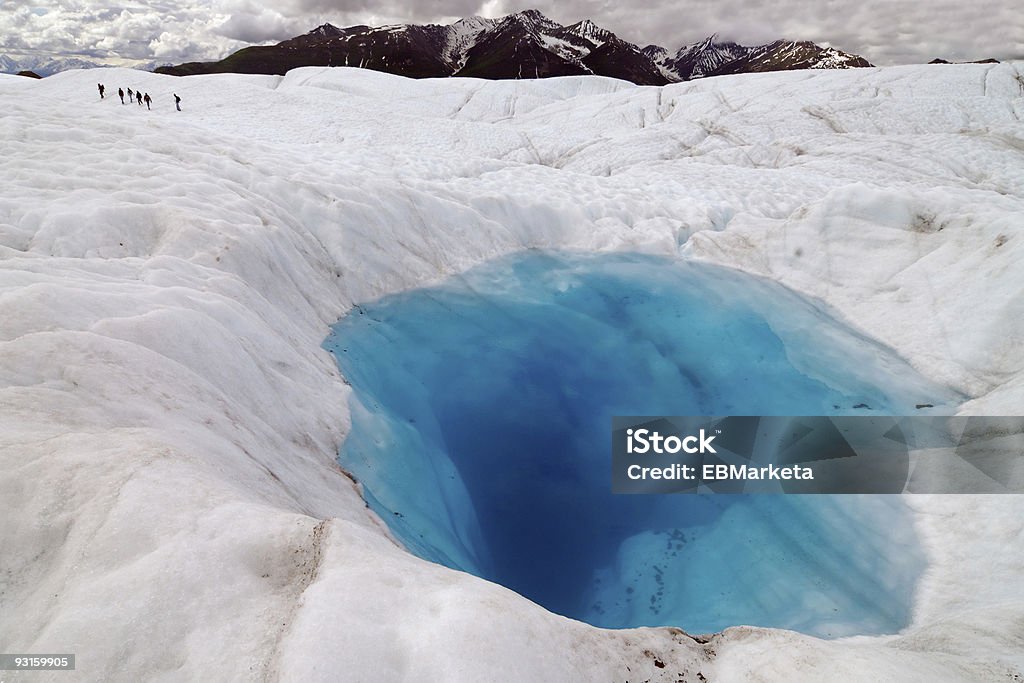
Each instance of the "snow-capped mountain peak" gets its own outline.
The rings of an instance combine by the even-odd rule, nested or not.
[[[662,59],[667,58],[669,53],[665,48],[657,45],[652,44],[646,46],[641,49],[642,54],[655,61]]]
[[[476,42],[480,35],[496,26],[499,20],[485,18],[478,16],[474,16],[461,19],[447,26],[448,32],[445,39],[442,55],[449,63],[453,64],[456,70],[464,66],[467,52]]]
[[[507,16],[527,24],[534,25],[538,27],[543,27],[560,26],[537,9],[527,9]]]
[[[515,30],[519,28],[537,36],[544,34],[550,34],[562,29],[561,25],[555,22],[539,11],[534,9],[530,9],[508,15],[498,23],[494,30]]]
[[[497,24],[499,20],[474,15],[457,20],[448,26],[456,33],[475,33],[492,28]]]
[[[345,33],[342,29],[329,23],[324,23],[311,31],[306,35],[315,36],[337,36]]]
[[[598,26],[588,18],[564,29],[563,33],[567,35],[573,35],[588,41],[596,47],[598,47],[616,36],[612,32]]]
[[[733,61],[747,56],[751,50],[757,48],[748,48],[729,41],[720,41],[717,34],[713,34],[694,44],[681,47],[676,53],[669,66],[680,78],[687,80],[711,75],[724,65]]]

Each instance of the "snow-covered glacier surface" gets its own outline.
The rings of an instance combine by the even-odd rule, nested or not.
[[[823,302],[841,324],[890,349],[930,382],[963,394],[962,414],[1019,414],[1024,403],[1024,238],[1024,133],[1020,63],[749,75],[648,88],[596,77],[531,82],[415,81],[352,69],[299,69],[283,77],[224,75],[178,79],[128,70],[71,71],[41,80],[0,78],[0,652],[76,652],[83,680],[701,680],[1015,680],[1024,664],[1024,501],[1015,496],[907,497],[925,561],[906,626],[896,635],[823,640],[799,632],[736,626],[703,642],[667,628],[605,630],[550,613],[506,588],[420,559],[401,548],[334,459],[352,424],[350,387],[320,343],[351,305],[444,280],[497,257],[530,248],[641,252],[725,266],[768,278]],[[96,97],[96,81],[150,92],[152,112]],[[773,582],[750,575],[751,591],[771,591]]]
[[[908,511],[901,498],[885,496],[615,496],[610,491],[609,427],[612,415],[694,414],[915,414],[924,403],[940,414],[956,410],[957,396],[922,379],[896,355],[841,325],[812,302],[773,282],[720,267],[651,256],[527,252],[484,264],[435,287],[409,291],[351,310],[325,342],[354,388],[351,428],[339,460],[363,485],[366,498],[406,546],[421,556],[498,582],[560,614],[605,627],[678,626],[698,634],[743,624],[789,628],[827,637],[899,631],[908,621],[914,584],[923,565]]]

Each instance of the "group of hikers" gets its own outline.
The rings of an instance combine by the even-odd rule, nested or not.
[[[128,103],[137,102],[139,106],[146,105],[147,110],[151,109],[152,100],[149,94],[127,88]],[[105,98],[105,86],[101,83],[97,83],[98,89],[101,99]],[[118,94],[122,104],[125,104],[125,90],[119,87]],[[177,111],[181,111],[180,103],[181,99],[177,94],[173,94]]]

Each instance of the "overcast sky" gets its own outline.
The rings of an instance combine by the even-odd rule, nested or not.
[[[877,65],[923,62],[938,56],[957,61],[990,57],[1024,59],[1024,3],[1018,0],[659,0],[638,4],[601,0],[534,0],[526,3],[509,0],[403,0],[197,0],[191,3],[172,0],[0,0],[0,55],[35,54],[156,61],[160,63],[218,59],[246,44],[279,41],[305,32],[326,21],[341,26],[356,24],[448,22],[472,14],[493,17],[532,7],[565,24],[587,17],[625,39],[642,45],[655,42],[672,50],[713,33],[751,45],[779,38],[812,40],[862,55]]]

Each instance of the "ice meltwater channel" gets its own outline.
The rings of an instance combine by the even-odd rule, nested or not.
[[[736,271],[702,263],[633,254],[590,255],[533,250],[494,260],[433,287],[410,291],[356,307],[335,326],[325,343],[353,388],[351,431],[340,449],[339,461],[362,482],[367,500],[412,553],[505,585],[555,612],[605,627],[670,625],[704,633],[740,624],[782,627],[828,637],[895,632],[907,624],[915,582],[925,563],[905,503],[897,496],[612,496],[609,478],[609,427],[611,415],[758,415],[913,414],[918,404],[931,404],[935,413],[951,412],[959,397],[919,376],[893,352],[837,321],[820,305],[777,284]]]

